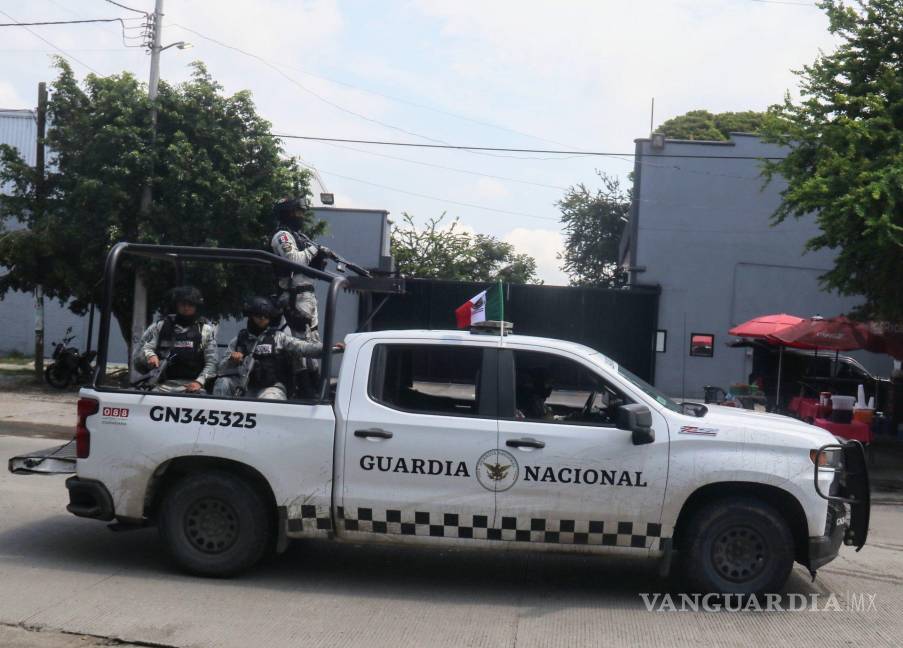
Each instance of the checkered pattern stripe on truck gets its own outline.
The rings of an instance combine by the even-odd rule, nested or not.
[[[337,507],[337,524],[341,531],[485,540],[642,548],[661,548],[662,526],[658,523],[651,523],[556,519],[525,517],[502,517],[500,527],[490,527],[488,515],[417,511],[412,514],[392,509],[382,511],[361,507],[348,509]]]

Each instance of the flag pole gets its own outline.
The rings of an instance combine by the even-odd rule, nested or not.
[[[503,346],[503,339],[505,335],[505,331],[504,324],[505,320],[504,309],[504,293],[502,281],[503,280],[499,279],[498,284],[499,295],[500,303],[500,325],[501,329],[499,339],[499,347]]]

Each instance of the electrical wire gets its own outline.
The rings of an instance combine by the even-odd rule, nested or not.
[[[513,152],[581,156],[612,157],[626,157],[633,158],[636,154],[632,152],[571,151],[565,150],[512,148],[442,144],[432,144],[379,140],[366,140],[274,133],[273,137],[288,139],[294,139],[325,142],[351,143],[373,145],[456,150]],[[675,154],[659,153],[646,156],[650,158],[711,159],[716,160],[784,160],[785,156],[723,156],[688,154]]]
[[[110,18],[108,19],[83,19],[77,20],[55,21],[25,22],[0,23],[0,27],[8,27],[17,26],[21,27],[34,26],[59,25],[71,24],[94,23],[99,23],[120,22],[125,29],[125,26],[122,18]]]
[[[496,175],[484,173],[415,160],[408,158],[401,157],[383,154],[329,142],[319,142],[319,143],[332,147],[378,157],[434,168],[470,175],[483,177],[516,183],[561,191],[567,191],[567,187],[559,186]]]
[[[428,136],[396,125],[373,118],[345,107],[315,92],[282,70],[280,65],[270,61],[256,54],[213,38],[186,26],[171,22],[168,26],[182,29],[212,43],[256,60],[265,65],[306,93],[340,111],[371,123],[434,143],[448,145],[446,141]],[[475,154],[493,157],[515,157],[519,159],[543,159],[541,158],[527,158],[519,156],[500,155],[477,149],[463,149],[468,150]]]
[[[357,178],[344,175],[323,169],[319,167],[316,169],[321,173],[379,188],[403,194],[449,204],[509,215],[521,216],[540,220],[553,221],[559,221],[559,218],[553,217],[547,217],[529,213],[495,208],[489,207],[482,205],[460,201],[451,200],[398,188],[380,184]],[[302,161],[301,164],[306,167],[313,168],[311,165]]]
[[[120,8],[147,16],[151,13],[141,10],[135,9],[120,3],[113,0],[104,0],[107,2]]]
[[[478,125],[511,133],[520,136],[552,144],[574,148],[571,144],[568,144],[504,126],[481,120],[406,99],[363,87],[333,78],[316,74],[304,69],[267,60],[268,63],[324,81],[399,103],[440,114]],[[172,24],[171,27],[176,27],[190,32],[203,39],[225,48],[231,48],[243,54],[251,54],[239,49],[178,24]]]
[[[95,74],[100,74],[97,70],[70,54],[47,39],[41,36],[27,26],[23,26],[23,28],[34,36],[52,47],[56,51],[61,53]],[[19,24],[13,17],[1,9],[0,13],[8,19]]]

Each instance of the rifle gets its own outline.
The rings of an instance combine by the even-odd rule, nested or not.
[[[166,369],[175,357],[175,353],[170,353],[163,359],[157,367],[142,375],[132,383],[132,386],[140,389],[144,389],[149,391],[154,389],[164,377]]]
[[[240,372],[240,382],[238,386],[235,390],[235,396],[240,397],[244,396],[247,392],[249,381],[253,371],[256,361],[252,351],[248,356],[244,358]]]
[[[249,383],[256,361],[254,353],[259,342],[263,335],[262,332],[256,339],[253,345],[248,351],[243,359],[241,367],[239,371],[240,378],[240,382],[238,386],[235,390],[235,396],[242,397],[247,393]]]
[[[326,257],[331,259],[336,263],[338,271],[344,273],[346,267],[360,276],[365,277],[370,277],[371,273],[364,268],[346,259],[330,249],[320,245],[298,230],[296,234],[302,241],[316,248],[321,253],[324,249],[328,251]]]

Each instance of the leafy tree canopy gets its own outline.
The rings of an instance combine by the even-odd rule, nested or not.
[[[75,313],[84,313],[91,303],[100,303],[100,280],[107,251],[118,241],[245,248],[268,247],[267,234],[272,232],[271,208],[281,195],[308,193],[308,176],[294,161],[283,158],[279,142],[270,135],[270,124],[258,115],[248,91],[226,96],[201,63],[195,63],[192,79],[178,86],[160,82],[157,104],[159,112],[155,141],[152,137],[149,102],[145,87],[128,73],[102,77],[91,74],[80,85],[66,61],[57,59],[58,77],[51,85],[46,142],[49,150],[44,192],[36,191],[38,180],[34,169],[25,164],[16,149],[0,147],[0,182],[10,182],[11,195],[0,197],[0,263],[10,271],[0,279],[0,297],[10,290],[32,290],[41,283],[47,296],[66,302]],[[200,286],[206,297],[208,318],[239,314],[242,300],[253,292],[270,291],[273,283],[269,271],[193,264],[185,268],[184,281]],[[145,266],[151,307],[158,306],[175,279],[171,265]],[[117,287],[114,313],[126,339],[130,338],[132,289],[129,276]],[[149,218],[139,216],[140,197],[147,179],[152,178],[153,202]],[[310,234],[318,233],[322,226],[311,223]],[[12,226],[17,219],[24,229]]]
[[[715,113],[704,110],[693,110],[683,115],[668,120],[661,124],[656,130],[671,139],[720,141],[728,141],[730,132],[761,133],[766,113],[752,111]]]
[[[766,165],[767,176],[781,175],[789,183],[782,193],[782,202],[774,216],[775,223],[815,212],[822,233],[808,242],[808,249],[837,249],[834,267],[821,278],[825,286],[848,295],[863,295],[866,301],[857,314],[868,318],[903,321],[903,271],[903,68],[900,64],[903,39],[903,5],[897,0],[858,1],[856,9],[836,0],[825,0],[818,5],[828,13],[830,31],[843,41],[833,53],[822,55],[799,71],[801,101],[795,104],[788,95],[782,103],[771,107],[767,131],[768,140],[789,146],[787,158]]]
[[[627,275],[619,265],[618,255],[620,238],[630,213],[631,192],[622,188],[618,179],[597,171],[602,183],[602,187],[593,191],[581,184],[570,188],[558,205],[562,214],[561,220],[565,236],[565,250],[557,257],[563,261],[561,268],[569,276],[571,285],[577,286],[620,287],[626,283]]]
[[[416,227],[410,214],[403,213],[403,225],[393,227],[391,235],[391,248],[398,271],[403,275],[415,278],[427,278],[481,282],[493,282],[500,279],[510,283],[541,283],[536,276],[536,261],[527,254],[517,253],[512,245],[488,235],[469,233],[461,230],[457,218],[447,227],[441,227],[446,213],[427,221],[425,227]]]

